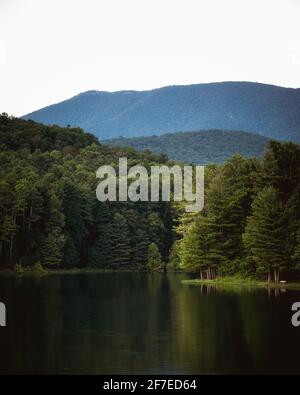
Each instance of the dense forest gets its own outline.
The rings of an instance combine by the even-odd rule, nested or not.
[[[169,202],[148,203],[116,202],[102,203],[97,200],[95,192],[97,184],[96,171],[99,166],[109,164],[118,166],[118,159],[123,156],[128,158],[128,166],[142,164],[147,168],[153,164],[167,164],[167,158],[163,155],[141,154],[133,150],[111,148],[101,145],[96,138],[77,128],[61,128],[57,126],[48,126],[7,116],[3,114],[0,118],[0,164],[1,168],[0,195],[0,268],[27,266],[41,264],[45,267],[88,267],[128,269],[161,268],[163,259],[166,263],[173,236],[172,228],[174,215]]]
[[[265,278],[276,282],[280,281],[280,273],[284,271],[285,279],[297,279],[300,261],[300,146],[290,143],[282,143],[271,141],[262,159],[247,159],[238,155],[231,157],[222,165],[206,166],[206,175],[205,204],[202,213],[192,217],[185,214],[181,217],[177,231],[181,238],[173,244],[170,256],[171,264],[176,267],[180,267],[187,270],[196,270],[201,278],[213,279],[217,276],[231,276],[237,274],[244,277]]]
[[[196,272],[200,277],[212,279],[217,276],[236,275],[280,281],[283,272],[286,280],[296,279],[300,268],[300,148],[297,144],[271,141],[262,159],[245,158],[240,155],[233,156],[221,164],[207,165],[205,171],[205,206],[202,212],[195,214],[185,214],[184,203],[154,202],[99,202],[95,195],[97,180],[95,174],[98,167],[104,164],[118,165],[118,157],[127,157],[129,166],[141,164],[148,168],[154,164],[175,164],[164,155],[155,155],[150,152],[138,152],[131,148],[114,148],[100,144],[96,138],[80,129],[44,125],[11,117],[4,114],[0,117],[0,163],[1,167],[0,196],[0,268],[26,267],[40,263],[44,267],[51,268],[93,267],[105,269],[157,270],[165,267]]]
[[[204,131],[187,132],[169,133],[159,136],[124,138],[119,138],[101,141],[111,146],[118,146],[120,147],[129,146],[137,150],[149,150],[154,153],[159,154],[165,153],[170,158],[187,163],[199,164],[222,163],[229,157],[237,153],[247,157],[260,157],[266,149],[269,139],[254,133],[250,133],[241,131],[217,130],[202,130]]]

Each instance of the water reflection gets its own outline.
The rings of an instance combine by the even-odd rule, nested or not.
[[[57,275],[33,278],[0,278],[0,300],[7,304],[7,328],[0,328],[0,344],[1,350],[0,373],[88,373],[92,374],[139,373],[300,373],[298,358],[300,354],[300,330],[291,326],[291,304],[300,299],[300,294],[292,291],[271,290],[248,287],[236,288],[205,286],[190,286],[181,284],[182,275],[154,275],[131,273]]]

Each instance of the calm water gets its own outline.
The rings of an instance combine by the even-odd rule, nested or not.
[[[7,309],[7,328],[0,327],[0,373],[35,373],[86,374],[179,373],[300,373],[300,327],[294,328],[290,324],[292,302],[300,301],[300,293],[289,290],[269,293],[262,289],[220,289],[185,285],[181,284],[182,275],[153,275],[130,273],[108,274],[90,273],[57,275],[34,278],[0,278],[0,301],[5,302]]]

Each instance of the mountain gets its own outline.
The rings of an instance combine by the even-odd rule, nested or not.
[[[103,140],[102,143],[112,146],[124,147],[128,146],[140,151],[149,150],[157,154],[167,154],[169,158],[176,160],[180,160],[186,163],[202,164],[215,163],[221,163],[232,155],[236,153],[249,157],[259,157],[263,153],[267,146],[269,139],[265,137],[252,133],[236,131],[212,130],[205,131],[170,133],[159,136],[124,138],[120,138],[109,140]]]
[[[232,130],[240,130],[257,133],[273,139],[291,140],[300,143],[300,89],[285,88],[277,86],[246,82],[223,82],[219,83],[200,84],[183,86],[170,86],[147,91],[121,91],[117,92],[87,91],[65,101],[44,108],[24,116],[25,119],[30,119],[47,124],[78,126],[94,134],[101,139],[107,139],[121,136],[126,137],[159,135],[170,132],[213,129]]]

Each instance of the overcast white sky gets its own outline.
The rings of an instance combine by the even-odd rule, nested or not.
[[[300,0],[0,0],[0,112],[4,111],[14,115],[21,115],[70,97],[83,91],[92,89],[113,91],[127,89],[143,90],[174,84],[185,84],[231,80],[244,80],[261,82],[296,88],[300,87]]]

